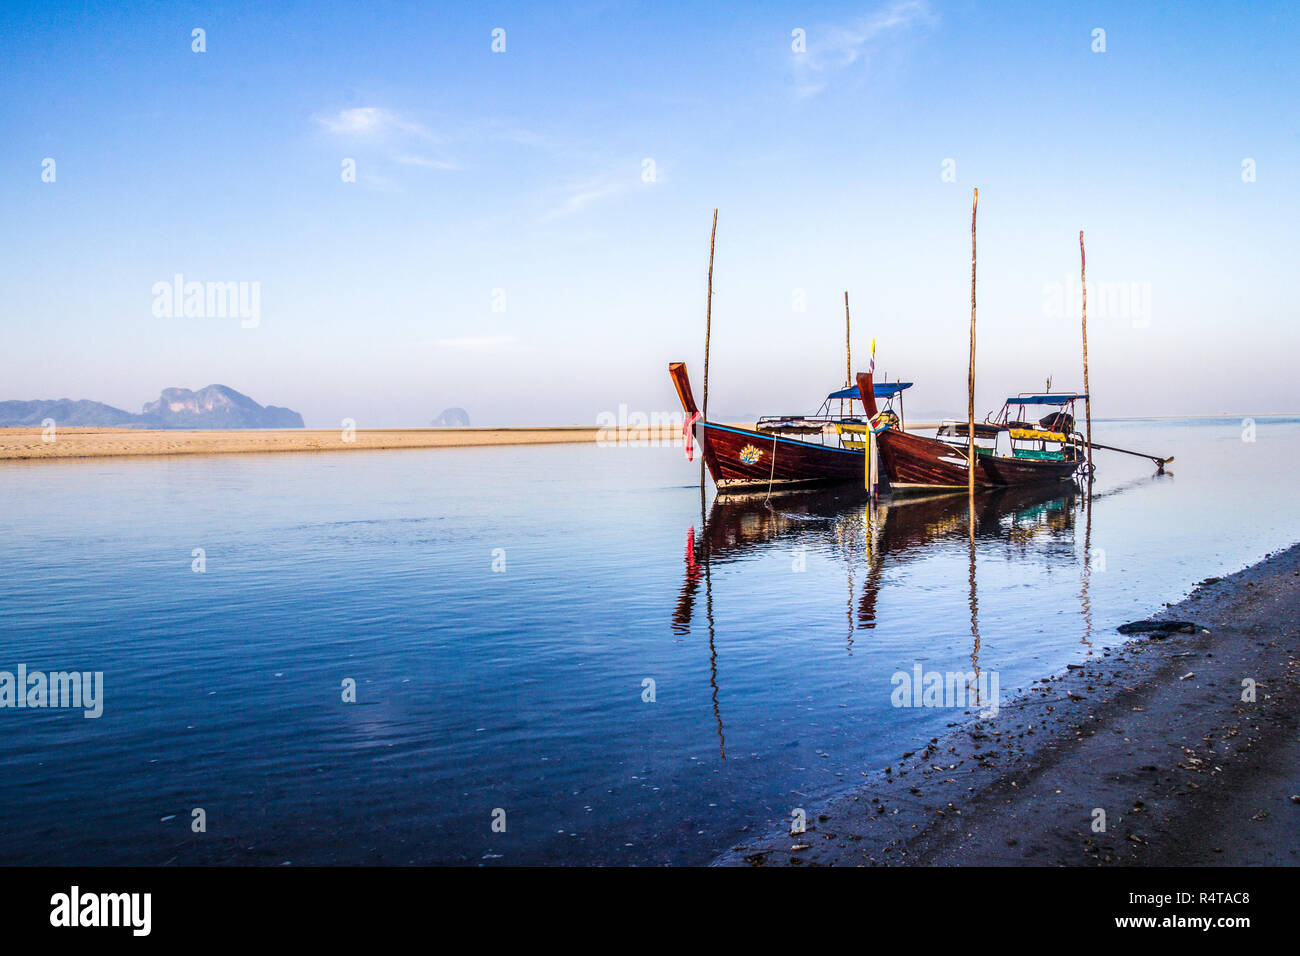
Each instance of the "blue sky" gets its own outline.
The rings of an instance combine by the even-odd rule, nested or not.
[[[464,406],[475,424],[593,423],[603,410],[673,411],[666,363],[683,358],[701,378],[709,220],[718,206],[710,409],[723,417],[806,410],[844,377],[842,291],[850,290],[857,367],[875,334],[879,370],[916,381],[909,409],[964,410],[971,188],[980,187],[978,405],[985,410],[1017,390],[1080,385],[1078,321],[1051,305],[1078,280],[1078,229],[1087,230],[1092,380],[1098,416],[1300,410],[1293,362],[1300,349],[1295,286],[1300,214],[1297,72],[1300,8],[1294,4],[944,3],[916,2],[709,5],[611,2],[563,4],[5,4],[0,13],[0,202],[0,322],[6,342],[0,398],[94,398],[136,411],[166,386],[230,385],[261,401],[299,409],[312,427],[424,425],[446,406]],[[180,273],[189,281],[260,283],[260,320],[155,316],[153,286]],[[206,52],[192,52],[192,29],[205,30]],[[493,29],[505,29],[505,52],[492,52]],[[55,159],[55,182],[42,182],[43,159]],[[356,182],[343,182],[343,160],[355,160]]]

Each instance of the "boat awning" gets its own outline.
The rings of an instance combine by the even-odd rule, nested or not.
[[[1088,398],[1087,394],[1067,393],[1053,393],[1051,394],[1027,395],[1011,397],[1006,400],[1007,405],[1064,405],[1077,400],[1083,400]]]
[[[874,383],[873,388],[875,398],[892,398],[905,389],[912,387],[913,383],[899,383]],[[827,399],[858,399],[860,396],[858,387],[854,386],[831,393]]]

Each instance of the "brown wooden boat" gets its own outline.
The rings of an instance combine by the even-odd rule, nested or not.
[[[1086,464],[1085,442],[1075,431],[1074,403],[1089,398],[1084,393],[1025,393],[1007,398],[1000,412],[990,418],[989,425],[1008,435],[1011,455],[992,454],[982,458],[982,464],[997,483],[1005,485],[1068,480]],[[1041,420],[1028,419],[1029,409],[1052,408]]]
[[[1081,464],[1078,460],[1048,461],[1025,460],[1003,455],[981,457],[980,463],[984,472],[989,475],[995,485],[1010,486],[1047,482],[1059,482],[1071,479]]]
[[[844,447],[830,428],[832,419],[786,417],[767,420],[769,428],[753,430],[703,420],[693,397],[685,363],[670,363],[669,371],[687,418],[687,441],[694,435],[719,494],[785,490],[864,481],[864,459],[862,451]],[[796,438],[792,434],[835,438],[836,444]]]
[[[1024,395],[1008,399],[1001,412],[992,422],[976,423],[976,489],[1068,481],[1084,462],[1082,452],[1073,430],[1073,420],[1063,409],[1083,396],[1065,393],[1054,395]],[[968,444],[904,432],[890,424],[875,430],[883,470],[895,495],[964,489],[968,487]],[[859,392],[871,420],[878,420],[874,386],[870,372],[857,375]],[[1024,409],[1036,404],[1057,406],[1062,409],[1040,422],[1024,421]],[[940,436],[969,438],[968,423],[955,423],[940,429]],[[1007,433],[1012,454],[999,456],[997,449],[998,436]],[[1010,418],[1010,409],[1019,405],[1021,415],[1014,423]],[[1062,426],[1069,419],[1069,431],[1057,431],[1055,426]],[[1060,451],[1048,451],[1049,442],[1059,446]]]
[[[953,491],[969,487],[967,447],[903,431],[887,423],[884,428],[875,431],[883,472],[888,480],[891,494],[908,494],[941,491]],[[858,373],[857,378],[859,392],[871,420],[876,421],[878,414],[872,373]],[[976,489],[987,489],[999,484],[984,469],[977,469],[975,480]]]

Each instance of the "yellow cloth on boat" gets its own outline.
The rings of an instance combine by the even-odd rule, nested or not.
[[[1064,433],[1032,429],[1026,429],[1010,428],[1009,433],[1011,438],[1017,440],[1043,440],[1064,443],[1070,441]]]

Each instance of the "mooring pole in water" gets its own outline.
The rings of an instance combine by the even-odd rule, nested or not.
[[[704,360],[703,400],[700,431],[700,448],[701,456],[700,477],[701,493],[703,497],[705,487],[705,427],[703,423],[707,422],[709,366],[711,330],[711,313],[712,279],[714,256],[714,247],[716,236],[717,208],[715,208],[711,235],[706,312],[706,334]]]
[[[1091,433],[1090,393],[1089,380],[1086,314],[1086,256],[1084,244],[1084,231],[1080,230],[1079,237],[1081,260],[1082,322],[1083,381],[1085,394],[1086,438],[1088,445],[1088,462],[1089,482],[1091,483],[1093,472]]]
[[[846,387],[851,387],[853,383],[851,355],[850,321],[849,298],[847,290],[844,292],[846,323]]]
[[[979,189],[975,188],[973,197],[971,227],[972,253],[971,276],[971,305],[970,348],[968,378],[968,494],[972,502],[971,507],[972,515],[975,484],[975,472],[977,467],[974,424],[975,408],[974,402],[976,339],[976,218]],[[970,531],[973,537],[974,529],[973,523]]]

